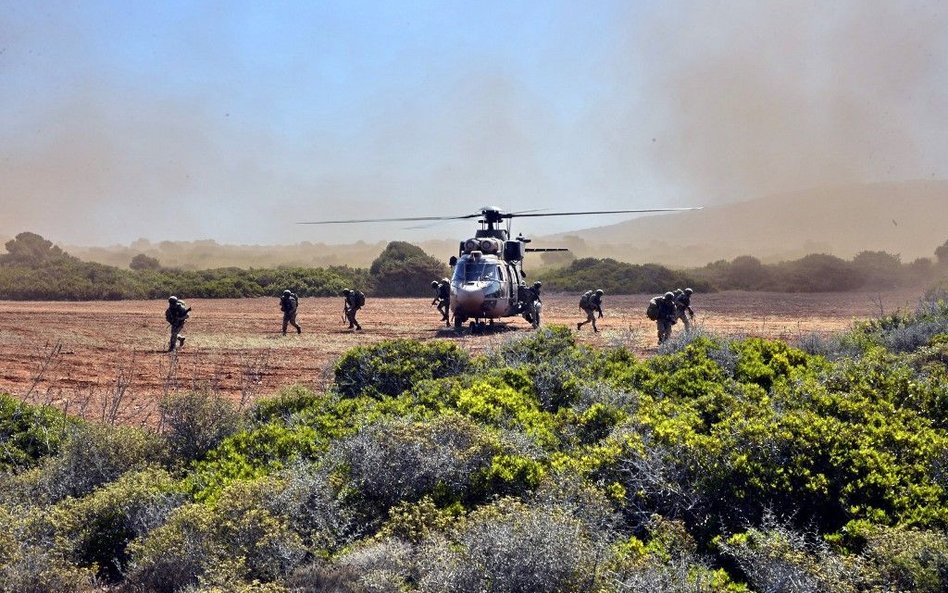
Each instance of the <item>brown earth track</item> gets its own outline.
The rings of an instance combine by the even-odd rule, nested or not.
[[[451,339],[475,353],[531,330],[521,318],[508,318],[483,335],[472,336],[466,331],[460,337],[440,326],[436,310],[427,299],[371,299],[358,316],[365,330],[353,333],[344,327],[340,298],[301,298],[299,319],[304,334],[280,335],[281,316],[276,298],[212,300],[186,299],[194,311],[185,328],[186,346],[175,356],[167,354],[168,327],[164,320],[165,301],[77,302],[0,302],[0,390],[31,401],[51,403],[87,417],[115,416],[118,422],[146,422],[154,420],[155,404],[163,394],[180,389],[210,388],[238,401],[268,395],[291,383],[324,386],[338,357],[352,347],[394,338]],[[827,334],[847,329],[854,321],[914,306],[920,294],[915,289],[877,293],[786,294],[733,292],[694,295],[693,303],[699,328],[724,336],[756,336],[792,340],[809,333]],[[649,295],[606,296],[599,335],[586,326],[576,334],[581,342],[593,345],[626,345],[643,357],[655,352],[655,324],[643,316]],[[543,323],[574,326],[583,317],[577,306],[578,295],[544,295]]]

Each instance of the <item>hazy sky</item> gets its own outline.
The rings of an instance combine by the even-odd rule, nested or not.
[[[481,1],[131,2],[0,0],[0,235],[31,229],[59,243],[101,245],[144,238],[155,240],[213,239],[229,243],[455,238],[470,231],[465,223],[408,231],[400,225],[323,228],[294,225],[296,221],[328,218],[463,214],[489,203],[512,209],[609,209],[713,204],[830,183],[948,177],[948,3],[899,0],[572,2]],[[619,218],[524,221],[517,230],[538,233],[601,225]]]

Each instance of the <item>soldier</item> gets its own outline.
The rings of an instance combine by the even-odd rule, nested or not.
[[[343,312],[345,317],[349,323],[349,330],[354,328],[358,331],[362,329],[356,318],[357,311],[364,305],[365,299],[364,294],[360,291],[347,288],[342,293],[345,298]]]
[[[301,329],[296,320],[298,307],[298,296],[290,290],[286,288],[280,298],[280,308],[283,313],[282,335],[286,336],[288,324],[293,326],[300,335]]]
[[[686,288],[680,294],[676,294],[675,298],[676,312],[676,320],[678,319],[683,320],[685,332],[690,331],[691,326],[690,321],[693,321],[694,317],[694,313],[690,306],[690,299],[694,289]]]
[[[666,292],[663,298],[658,301],[658,316],[656,321],[657,325],[658,339],[659,346],[671,336],[672,325],[676,324],[677,314],[674,293],[670,292]]]
[[[437,309],[442,315],[442,321],[445,321],[447,326],[450,326],[449,314],[450,298],[450,282],[446,277],[439,281],[432,281],[432,288],[437,291],[436,298],[432,301],[432,305],[437,304]]]
[[[192,308],[186,306],[184,302],[175,296],[170,296],[168,308],[165,313],[166,321],[170,324],[171,330],[169,346],[168,352],[175,351],[176,343],[179,347],[183,346],[186,337],[180,334]]]
[[[540,323],[540,311],[542,305],[540,295],[542,284],[540,281],[536,281],[529,288],[523,283],[519,284],[518,296],[520,303],[521,310],[525,319],[535,328],[539,327]]]
[[[595,314],[598,313],[599,318],[603,317],[601,306],[602,298],[604,291],[598,288],[595,292],[591,291],[587,291],[581,298],[580,303],[580,308],[586,313],[587,317],[586,321],[577,324],[577,330],[587,323],[591,322],[595,333],[599,331],[596,325],[596,318]]]

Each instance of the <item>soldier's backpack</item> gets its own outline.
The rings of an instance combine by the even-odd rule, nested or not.
[[[354,295],[354,301],[356,308],[362,308],[365,304],[365,294],[361,291],[356,291]]]
[[[587,290],[581,297],[579,303],[579,307],[584,310],[588,310],[591,306],[591,299],[593,294],[593,290]]]
[[[646,314],[649,320],[655,321],[658,319],[659,311],[658,297],[650,299],[648,306],[646,310]]]

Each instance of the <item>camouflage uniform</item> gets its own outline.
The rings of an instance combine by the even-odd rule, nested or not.
[[[677,315],[677,311],[675,303],[674,294],[668,291],[663,298],[658,300],[658,317],[656,321],[658,337],[658,343],[661,344],[671,337],[672,325],[676,324]]]
[[[166,320],[170,325],[171,331],[168,352],[175,351],[176,341],[178,346],[183,346],[186,338],[180,334],[192,308],[186,307],[185,302],[173,296],[169,298],[169,305],[165,314]]]
[[[361,326],[356,319],[357,312],[362,306],[358,304],[357,297],[357,291],[347,289],[343,291],[345,299],[343,312],[345,317],[349,323],[349,329],[362,330]]]
[[[282,331],[282,335],[286,335],[288,325],[292,325],[300,335],[301,331],[301,326],[296,322],[298,306],[298,296],[289,290],[285,290],[280,299],[280,308],[283,313]]]
[[[518,297],[520,305],[520,309],[523,313],[524,319],[531,323],[534,328],[540,327],[540,310],[541,300],[540,295],[542,283],[538,281],[528,288],[524,283],[519,284]]]
[[[598,289],[589,296],[587,307],[581,307],[587,315],[587,319],[584,321],[577,324],[577,331],[584,325],[591,322],[595,333],[599,331],[596,325],[596,313],[598,313],[598,317],[602,318],[603,315],[601,306],[602,298],[604,292],[602,289]]]
[[[437,290],[437,295],[431,304],[437,304],[437,309],[442,315],[442,321],[445,321],[447,326],[450,326],[449,312],[450,302],[450,281],[446,278],[439,281],[433,281],[431,286]]]
[[[690,299],[693,292],[692,288],[686,288],[685,290],[675,296],[676,314],[676,320],[680,319],[684,322],[684,331],[690,331],[691,326],[690,322],[694,317],[694,313],[690,306]]]

